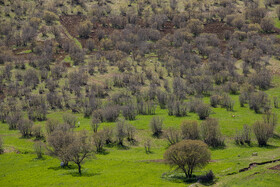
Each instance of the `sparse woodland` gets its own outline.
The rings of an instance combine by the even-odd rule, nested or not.
[[[0,178],[6,185],[25,186],[36,185],[46,186],[50,185],[109,186],[163,186],[171,186],[191,184],[226,186],[238,185],[263,186],[279,184],[279,168],[272,174],[263,166],[254,170],[249,168],[247,174],[250,180],[241,177],[239,171],[253,162],[261,162],[279,159],[280,133],[278,122],[280,95],[280,0],[96,0],[0,0],[0,167],[2,171]],[[27,178],[15,180],[12,170],[6,170],[12,162],[26,172],[35,172],[42,181],[27,182]],[[252,175],[265,177],[261,184]],[[131,168],[137,168],[134,175],[130,178]],[[75,182],[77,176],[81,177],[80,183]]]

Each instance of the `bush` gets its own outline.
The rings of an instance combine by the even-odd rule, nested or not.
[[[107,145],[111,143],[112,143],[113,131],[114,130],[110,127],[107,126],[103,127],[103,130],[105,142]]]
[[[196,111],[196,112],[201,120],[205,120],[208,116],[209,117],[211,110],[210,106],[209,105],[204,103],[201,103],[197,106]]]
[[[111,122],[115,122],[119,116],[120,113],[119,106],[115,105],[110,106],[109,104],[107,107],[106,105],[106,107],[102,109],[101,114],[102,112],[102,120],[104,121]]]
[[[125,129],[125,128],[127,124],[127,122],[123,119],[121,119],[116,122],[115,130],[115,134],[117,141],[118,145],[123,146],[123,140],[127,135]]]
[[[273,132],[278,122],[278,117],[276,113],[273,113],[269,111],[267,112],[263,115],[263,122],[269,124],[273,127]]]
[[[201,99],[195,98],[191,98],[188,104],[189,108],[189,112],[194,113],[196,113],[197,107],[201,104],[203,103]]]
[[[20,132],[22,135],[22,137],[27,137],[32,136],[32,129],[33,123],[32,121],[27,119],[24,119],[20,121],[18,125],[18,128]]]
[[[246,142],[249,146],[251,143],[251,129],[248,125],[244,125],[243,128],[244,129],[240,132],[241,131],[236,131],[236,134],[234,138],[235,139],[235,143],[239,145],[244,145]]]
[[[197,121],[188,121],[186,120],[182,122],[181,126],[181,130],[182,138],[185,139],[190,139],[195,140],[199,139],[199,132],[198,125]]]
[[[122,107],[122,113],[126,120],[135,120],[137,115],[137,111],[136,108],[133,104],[129,104],[127,105]]]
[[[144,143],[145,152],[148,154],[149,153],[151,153],[151,141],[153,140],[149,139],[146,139]]]
[[[261,21],[260,25],[263,31],[267,33],[272,32],[274,28],[274,21],[270,18],[263,18]]]
[[[4,153],[3,142],[3,140],[1,136],[0,137],[0,154]]]
[[[44,14],[44,20],[45,20],[47,24],[51,24],[55,21],[58,20],[58,16],[54,13],[49,11],[45,11]]]
[[[224,139],[221,134],[219,124],[217,119],[209,118],[207,118],[206,121],[202,122],[201,127],[201,133],[203,141],[210,146],[215,147],[224,146]]]
[[[178,143],[180,140],[180,131],[177,129],[173,127],[169,127],[165,132],[165,136],[171,146],[172,145]]]
[[[275,108],[279,108],[279,101],[278,97],[273,97],[273,101],[274,105]]]
[[[39,139],[43,137],[42,130],[42,126],[40,125],[36,125],[32,126],[32,135],[36,137],[36,139]]]
[[[59,121],[52,119],[48,119],[45,126],[46,131],[48,135],[52,133],[57,127],[59,125]]]
[[[168,164],[177,168],[183,171],[187,179],[192,177],[192,173],[195,168],[201,168],[208,164],[211,158],[211,153],[208,149],[208,147],[206,144],[199,140],[184,140],[180,142],[169,147],[164,154],[164,158],[167,162]]]
[[[232,100],[230,96],[226,94],[224,94],[221,99],[221,105],[222,107],[227,109],[227,111],[233,111],[234,104],[234,100]]]
[[[35,142],[34,146],[34,150],[36,154],[38,159],[41,159],[43,157],[44,151],[44,144],[40,141],[36,141],[38,142]]]
[[[211,169],[209,172],[208,172],[204,175],[198,177],[198,181],[202,183],[209,183],[213,181],[215,177],[213,172],[212,171]]]
[[[6,121],[9,126],[9,130],[14,130],[18,128],[19,123],[23,118],[21,113],[19,112],[12,112],[7,116]]]
[[[144,115],[155,115],[156,109],[157,106],[155,102],[151,101],[140,101],[139,103],[138,101],[137,107],[138,113]]]
[[[91,126],[94,133],[96,133],[101,122],[99,118],[93,117],[91,122]]]
[[[101,153],[103,152],[103,148],[105,143],[105,135],[104,131],[99,131],[101,132],[94,133],[93,138],[93,143],[96,148],[96,152]]]
[[[152,118],[150,122],[150,127],[153,134],[153,136],[158,137],[162,134],[163,123],[163,119],[160,117],[156,116]]]
[[[131,142],[134,142],[135,140],[135,136],[136,128],[132,125],[130,123],[126,123],[125,127],[125,131],[127,136],[127,140]]]
[[[174,115],[178,117],[182,117],[187,115],[187,103],[184,102],[180,100],[170,100],[168,103],[167,107],[168,111],[169,116],[170,115]]]
[[[210,103],[212,107],[216,108],[220,103],[221,97],[218,95],[212,95],[210,98]]]
[[[257,113],[261,113],[269,110],[270,108],[269,104],[270,104],[268,99],[268,95],[264,92],[261,91],[256,93],[251,93],[250,96],[249,101],[249,105],[250,109],[254,110],[256,114]]]
[[[271,125],[271,124],[259,121],[258,121],[254,123],[253,127],[253,131],[257,139],[259,146],[266,146],[267,144],[267,140],[268,142],[269,138],[273,136],[273,125]]]
[[[89,21],[85,21],[80,24],[78,29],[78,33],[81,38],[88,38],[90,33],[91,33],[91,30],[93,26],[91,22]]]
[[[71,114],[66,113],[66,114],[63,115],[63,119],[64,123],[69,125],[71,128],[75,128],[76,123],[77,121],[77,117]]]

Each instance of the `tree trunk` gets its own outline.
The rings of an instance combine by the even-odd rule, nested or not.
[[[81,175],[81,165],[80,164],[76,164],[78,165],[79,174]]]

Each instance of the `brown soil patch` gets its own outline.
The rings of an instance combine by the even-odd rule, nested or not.
[[[280,165],[275,166],[267,169],[276,170],[280,170]]]

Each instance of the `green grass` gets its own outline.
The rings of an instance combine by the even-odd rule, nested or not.
[[[154,116],[147,116],[139,115],[136,120],[131,122],[137,129],[136,139],[138,140],[138,144],[134,146],[124,142],[129,146],[129,150],[121,150],[115,147],[106,147],[108,154],[104,155],[96,155],[96,159],[87,160],[83,165],[83,175],[78,177],[76,165],[72,165],[70,169],[63,169],[59,167],[60,163],[58,159],[45,155],[43,160],[38,160],[33,150],[34,139],[22,139],[18,131],[10,131],[7,124],[0,124],[0,133],[4,141],[4,146],[7,152],[0,156],[0,183],[4,186],[47,186],[52,185],[75,186],[172,186],[189,185],[178,178],[174,177],[172,170],[169,166],[159,162],[150,162],[150,160],[156,160],[163,159],[163,155],[168,145],[165,139],[153,139],[152,148],[152,154],[146,154],[143,147],[143,140],[148,137],[152,138],[149,128],[149,121]],[[279,139],[275,138],[270,139],[268,148],[258,147],[255,139],[251,147],[245,146],[238,146],[234,144],[233,137],[236,129],[241,129],[244,123],[251,125],[255,121],[263,117],[248,109],[248,107],[240,108],[238,101],[238,96],[232,96],[235,101],[235,112],[229,112],[222,108],[215,108],[211,116],[219,119],[222,133],[226,136],[226,147],[223,149],[212,149],[212,161],[205,169],[195,171],[195,175],[200,175],[211,169],[217,177],[216,186],[276,186],[279,182],[279,172],[275,170],[268,170],[267,167],[274,164],[259,166],[243,173],[237,173],[241,168],[248,167],[249,163],[254,162],[260,162],[280,158],[280,143]],[[167,115],[167,111],[157,108],[156,115],[164,117],[164,127],[174,126],[178,128],[183,120],[198,120],[198,115],[190,113],[187,117],[180,118]],[[91,130],[90,123],[90,119],[84,118],[82,114],[76,114],[81,125],[75,129],[80,130],[84,129]],[[275,77],[273,82],[275,87],[266,92],[271,96],[280,96],[279,77]],[[56,119],[62,122],[62,117],[65,111],[48,113],[48,118]],[[114,123],[103,123],[100,128],[106,125],[114,125]],[[252,156],[252,152],[258,152],[258,156]],[[275,133],[279,134],[280,130],[278,126]],[[45,122],[36,122],[44,126]],[[205,98],[205,102],[209,102],[209,98]],[[279,109],[274,111],[279,115]],[[236,115],[233,119],[232,114]],[[232,173],[238,174],[228,175]]]

